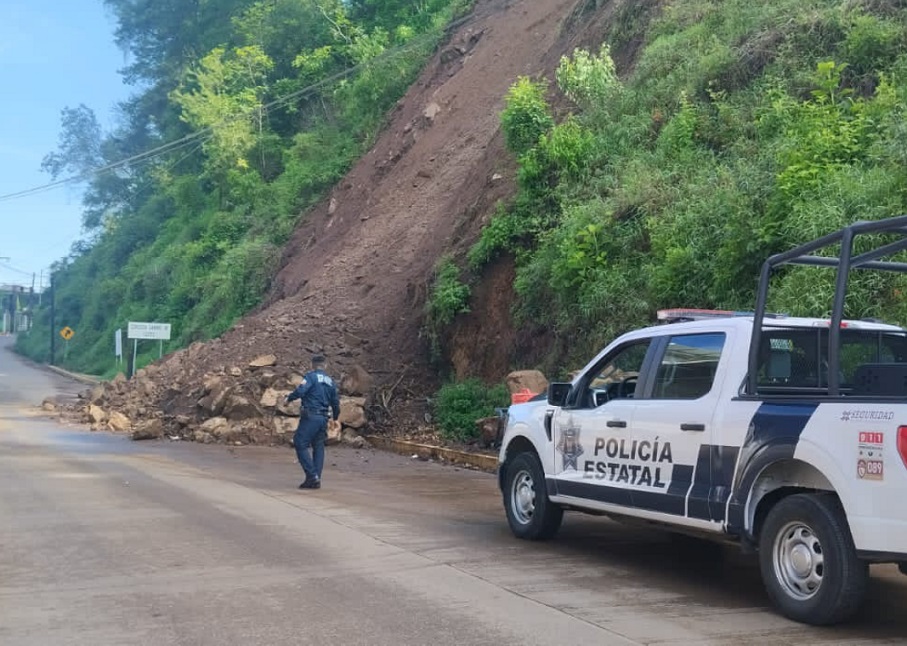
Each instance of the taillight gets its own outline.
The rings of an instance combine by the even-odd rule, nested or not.
[[[898,452],[906,468],[907,466],[907,426],[898,426],[897,446]]]

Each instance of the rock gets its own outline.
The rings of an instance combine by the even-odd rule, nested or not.
[[[508,374],[505,380],[508,388],[511,394],[519,392],[527,388],[531,393],[536,394],[547,392],[548,382],[544,375],[539,370],[523,370],[512,372]]]
[[[88,399],[93,404],[100,404],[103,402],[105,394],[105,388],[102,384],[97,386],[93,387],[90,391]]]
[[[478,427],[480,444],[485,448],[492,447],[497,445],[499,433],[501,429],[501,418],[497,416],[493,416],[480,419],[476,421],[476,426]]]
[[[433,102],[427,106],[423,112],[423,116],[430,122],[433,121],[441,110],[440,106],[437,103]]]
[[[296,431],[298,424],[298,420],[288,417],[274,417],[272,421],[276,434],[291,434]]]
[[[107,422],[108,426],[111,430],[120,432],[127,431],[131,428],[132,424],[131,420],[125,415],[117,411],[112,411],[109,415]]]
[[[339,443],[341,441],[342,427],[340,421],[328,420],[327,431],[326,444],[330,445]]]
[[[340,397],[340,412],[339,421],[343,426],[358,429],[365,425],[367,420],[364,410],[364,398],[352,397]]]
[[[357,364],[352,367],[341,379],[340,388],[343,393],[350,395],[365,395],[371,390],[373,383],[373,378],[364,368]]]
[[[163,392],[161,399],[161,409],[165,414],[177,417],[190,417],[195,415],[197,410],[197,403],[196,399],[184,393],[183,391],[172,388],[169,388]]]
[[[197,430],[193,432],[192,437],[193,441],[199,443],[208,444],[214,442],[214,437],[209,433],[205,431],[201,430]]]
[[[302,384],[303,380],[303,376],[298,374],[291,374],[288,379],[290,385],[294,388]]]
[[[255,404],[246,397],[234,394],[229,397],[223,409],[223,416],[232,420],[243,420],[250,419],[261,416],[261,412]]]
[[[260,355],[248,363],[249,367],[256,368],[266,367],[273,366],[277,363],[277,358],[274,354]]]
[[[186,428],[191,424],[192,420],[191,416],[181,415],[174,416],[174,420],[177,425],[182,428]]]
[[[275,372],[271,370],[264,370],[258,373],[257,378],[258,382],[264,387],[272,387],[281,377]]]
[[[49,412],[55,412],[58,408],[57,404],[53,400],[49,398],[45,398],[42,403],[41,406],[42,409]]]
[[[328,211],[328,215],[332,215],[335,213],[337,206],[337,201],[335,197],[331,197],[329,203]]]
[[[137,441],[142,440],[161,439],[164,434],[164,429],[162,421],[158,419],[154,419],[143,422],[136,427],[132,434],[132,439]]]
[[[219,416],[222,412],[226,402],[234,389],[225,382],[224,378],[217,378],[210,381],[211,388],[209,394],[204,397],[197,402],[202,411],[209,416]]]
[[[259,402],[261,406],[268,408],[273,408],[277,406],[278,401],[284,397],[276,390],[272,388],[267,388],[262,395]]]
[[[137,370],[134,375],[135,380],[139,380],[144,379],[147,375],[147,371],[143,368],[138,370]]]
[[[98,406],[91,404],[88,408],[88,415],[91,422],[95,424],[101,424],[107,420],[107,413],[103,409]]]
[[[242,375],[242,370],[238,367],[233,366],[229,370],[229,374],[235,377],[241,377]]]
[[[279,396],[276,405],[276,410],[283,415],[291,417],[299,417],[300,413],[300,402],[297,400],[288,403],[284,396]]]
[[[126,382],[127,381],[124,373],[120,372],[113,378],[112,383],[117,384],[121,384]]]
[[[145,376],[138,377],[137,375],[136,380],[135,390],[150,399],[154,394],[154,383],[150,379]]]
[[[354,431],[347,429],[343,429],[341,436],[341,443],[360,449],[370,447],[369,441]]]
[[[199,430],[212,435],[219,435],[223,429],[229,428],[229,424],[228,420],[222,417],[214,417],[202,423]]]

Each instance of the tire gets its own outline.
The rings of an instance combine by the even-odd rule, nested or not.
[[[532,452],[523,452],[514,457],[509,463],[507,467],[503,493],[504,505],[511,530],[517,538],[532,540],[546,540],[555,536],[561,525],[563,517],[563,509],[549,500],[543,471],[538,457]]]
[[[762,578],[770,598],[784,616],[799,622],[814,625],[829,625],[846,620],[858,610],[864,597],[868,581],[868,564],[858,558],[844,512],[837,498],[831,494],[797,494],[782,499],[769,511],[759,535],[759,559]]]

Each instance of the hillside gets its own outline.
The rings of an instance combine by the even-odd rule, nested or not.
[[[449,374],[498,381],[512,368],[540,366],[552,374],[574,366],[616,333],[651,320],[656,308],[674,306],[750,308],[758,266],[765,256],[859,218],[885,217],[905,211],[902,119],[907,105],[907,21],[901,0],[748,2],[579,0],[478,1],[442,40],[414,82],[391,110],[373,144],[301,219],[288,238],[263,303],[214,341],[193,344],[143,374],[136,384],[109,388],[103,403],[138,413],[139,400],[162,405],[166,422],[183,434],[197,402],[228,384],[233,395],[255,402],[272,386],[286,387],[292,371],[316,351],[328,354],[337,373],[369,372],[375,381],[365,390],[374,424],[422,425],[429,397]],[[856,283],[848,314],[907,321],[902,279]],[[792,313],[824,311],[831,277],[816,280],[796,271],[780,276],[775,307]],[[244,439],[274,434],[254,411]],[[254,357],[274,353],[277,365],[264,371],[246,366]]]

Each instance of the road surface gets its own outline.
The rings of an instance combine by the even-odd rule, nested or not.
[[[585,644],[734,645],[779,643],[812,644],[907,644],[907,579],[889,566],[874,568],[869,602],[854,624],[819,630],[788,622],[770,610],[753,560],[708,544],[673,542],[663,534],[581,515],[568,515],[560,538],[545,545],[516,541],[507,529],[493,476],[369,450],[330,448],[323,490],[298,491],[301,473],[288,449],[210,446],[178,442],[134,443],[122,436],[64,427],[29,410],[47,394],[81,388],[26,366],[0,346],[0,644],[7,645],[354,645]]]

